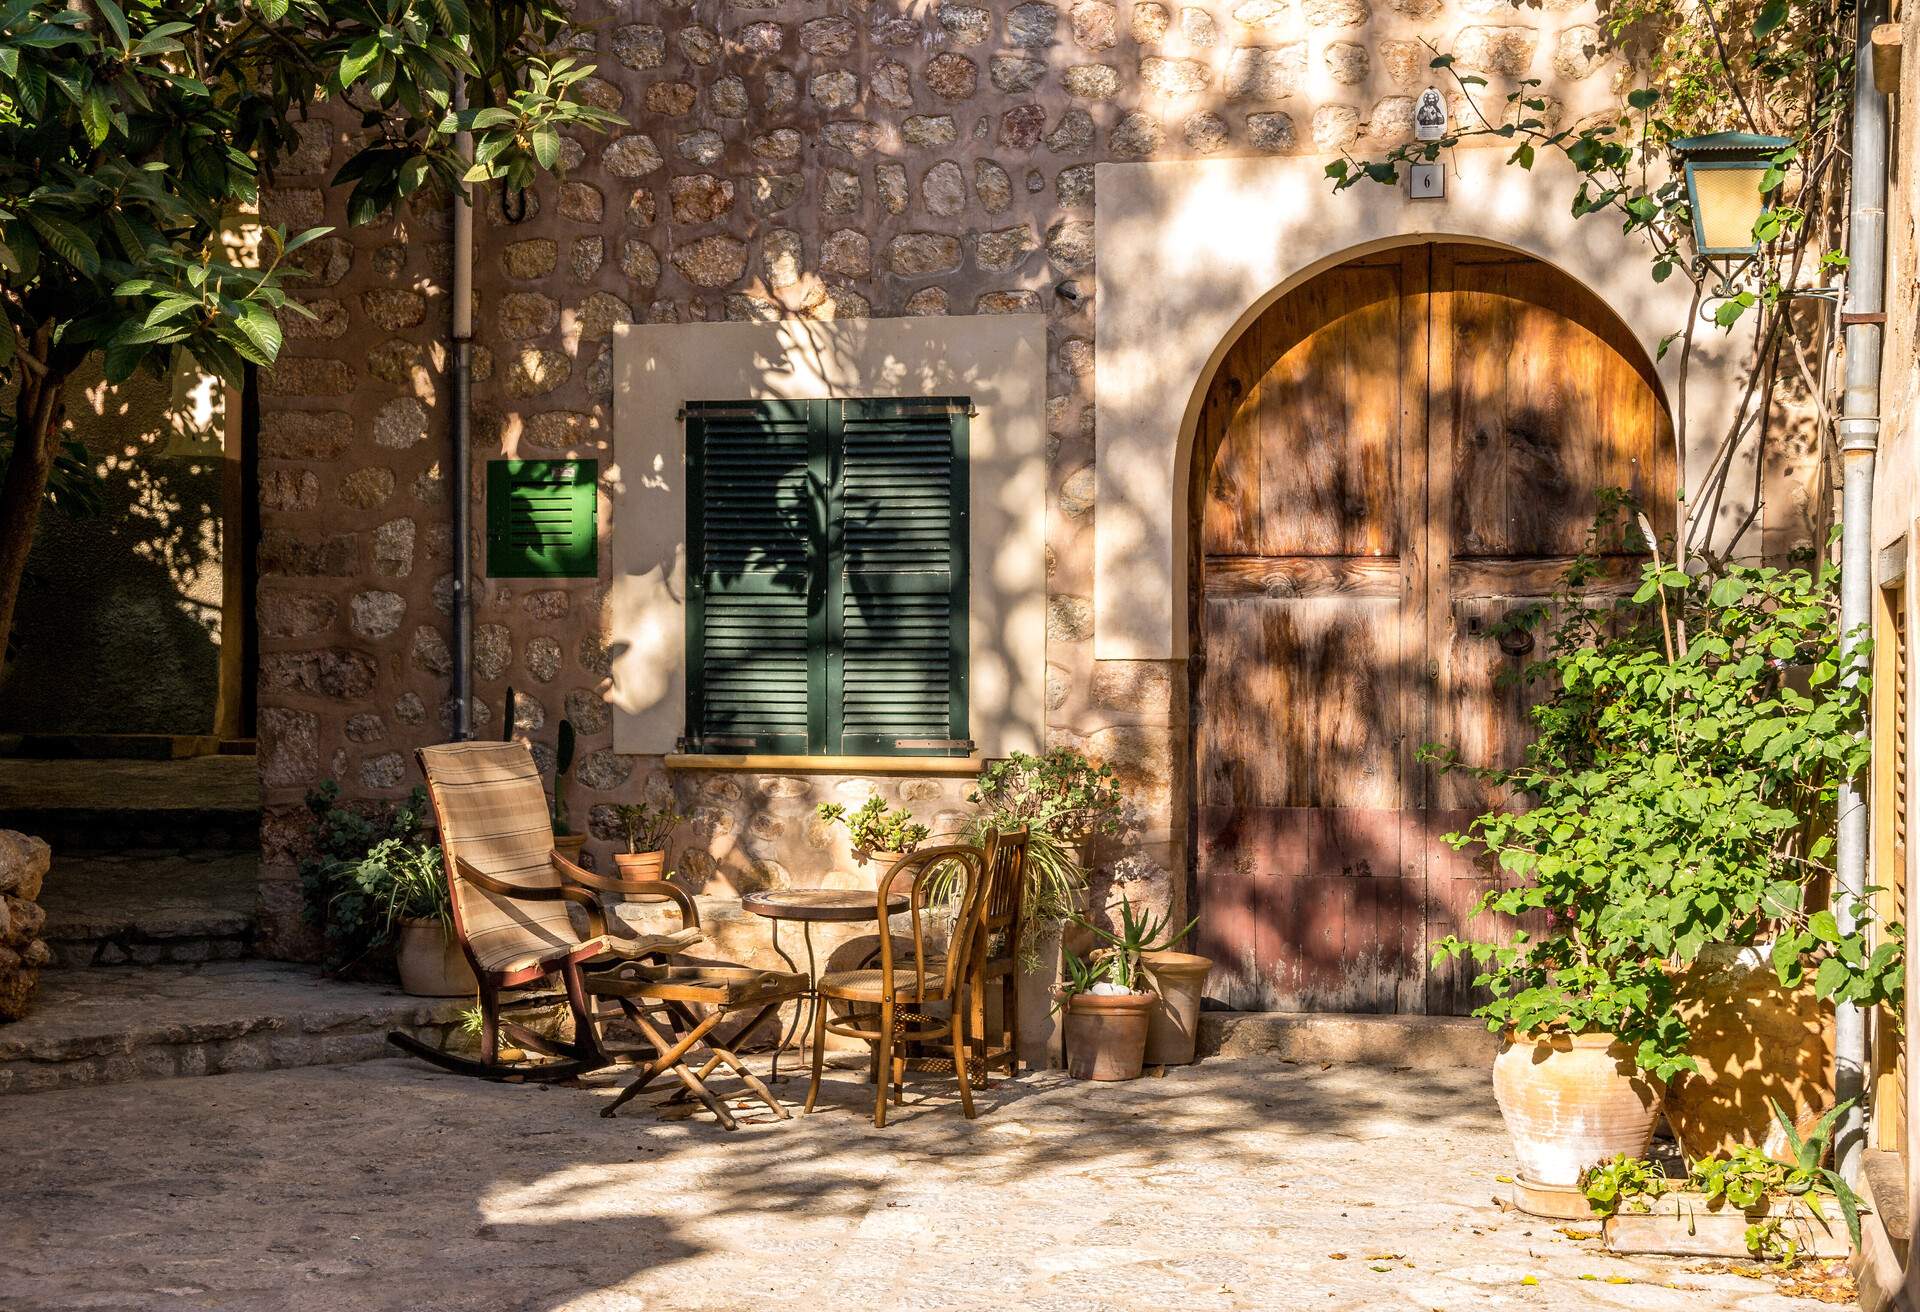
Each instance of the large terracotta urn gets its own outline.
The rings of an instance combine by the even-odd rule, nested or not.
[[[1818,999],[1810,979],[1794,990],[1781,986],[1766,949],[1710,945],[1679,977],[1676,1008],[1692,1034],[1687,1050],[1700,1069],[1675,1077],[1666,1093],[1663,1108],[1678,1145],[1689,1159],[1728,1155],[1738,1144],[1764,1148],[1777,1132],[1773,1103],[1803,1126],[1833,1104],[1833,1008]]]
[[[1492,1068],[1495,1094],[1514,1145],[1523,1179],[1533,1184],[1564,1188],[1576,1185],[1582,1170],[1621,1154],[1639,1158],[1647,1153],[1660,1105],[1660,1086],[1635,1068],[1630,1047],[1609,1033],[1572,1035],[1560,1031],[1518,1035],[1509,1032],[1502,1040]]]

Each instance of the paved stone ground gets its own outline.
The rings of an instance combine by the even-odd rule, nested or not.
[[[484,1309],[488,1312],[637,1309],[1022,1309],[1097,1312],[1148,1309],[1652,1309],[1787,1312],[1821,1306],[1711,1264],[1614,1259],[1548,1225],[1492,1206],[1510,1157],[1483,1075],[1298,1066],[1252,1057],[1214,1061],[1123,1086],[1088,1086],[1050,1074],[1002,1084],[986,1096],[981,1121],[965,1123],[931,1079],[886,1131],[874,1131],[858,1073],[836,1073],[816,1116],[783,1124],[766,1115],[727,1135],[703,1116],[667,1119],[640,1099],[613,1121],[597,1117],[613,1087],[542,1089],[464,1081],[404,1060],[33,1094],[6,1101],[7,1204],[0,1208],[0,1304],[14,1312],[77,1309]]]

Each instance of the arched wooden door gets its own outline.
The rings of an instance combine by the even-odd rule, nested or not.
[[[1511,676],[1536,656],[1498,622],[1549,597],[1591,529],[1603,487],[1630,489],[1668,531],[1674,495],[1671,429],[1639,347],[1606,308],[1570,278],[1539,262],[1490,248],[1421,244],[1361,259],[1325,273],[1275,303],[1229,351],[1202,412],[1194,483],[1200,562],[1193,648],[1197,901],[1202,949],[1218,962],[1213,986],[1239,1009],[1455,1014],[1470,1009],[1471,968],[1428,969],[1429,944],[1457,930],[1488,881],[1470,859],[1438,841],[1487,803],[1471,779],[1437,776],[1415,757],[1424,742],[1456,744],[1470,761],[1516,762],[1528,738],[1525,692]],[[1619,586],[1638,572],[1615,536],[1600,587]]]

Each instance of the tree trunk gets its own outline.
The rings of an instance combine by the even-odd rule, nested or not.
[[[10,638],[15,609],[54,461],[63,408],[66,373],[49,370],[38,374],[23,369],[16,410],[16,438],[0,489],[0,665],[4,664],[5,642]]]

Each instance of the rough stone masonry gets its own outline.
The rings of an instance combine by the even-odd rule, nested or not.
[[[518,198],[485,191],[477,199],[475,507],[487,458],[607,457],[612,401],[610,336],[616,323],[1044,312],[1050,326],[1046,736],[1114,764],[1144,819],[1136,839],[1103,853],[1103,875],[1160,904],[1180,900],[1186,857],[1187,675],[1179,663],[1094,661],[1091,640],[1095,332],[1093,191],[1095,162],[1381,151],[1411,136],[1413,99],[1430,83],[1428,40],[1491,80],[1482,101],[1496,116],[1515,78],[1542,78],[1550,116],[1569,122],[1609,106],[1621,72],[1587,0],[1240,0],[1236,3],[905,4],[898,0],[718,0],[649,4],[579,0],[565,50],[598,66],[584,94],[627,118],[630,127],[567,143],[564,173]],[[450,626],[447,328],[450,249],[445,211],[409,211],[374,227],[347,228],[343,193],[324,184],[345,153],[345,120],[302,123],[302,147],[262,200],[267,222],[338,229],[301,252],[312,319],[287,315],[287,354],[262,385],[262,483],[310,490],[262,505],[260,748],[267,950],[303,951],[294,874],[306,789],[333,775],[352,797],[397,798],[417,781],[411,750],[447,735]],[[844,847],[810,815],[815,802],[883,793],[943,830],[965,812],[966,779],[687,772],[611,751],[603,606],[606,580],[536,583],[476,580],[476,720],[492,734],[507,685],[519,691],[515,727],[545,753],[563,716],[582,734],[571,811],[595,816],[590,858],[610,850],[607,803],[673,797],[695,816],[670,859],[692,886],[724,892],[808,878],[845,861]]]

